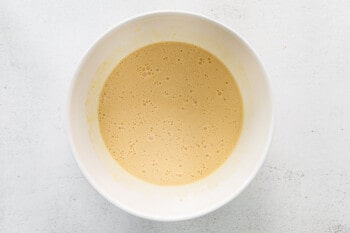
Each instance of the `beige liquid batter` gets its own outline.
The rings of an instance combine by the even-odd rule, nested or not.
[[[222,62],[208,52],[194,45],[177,42],[161,42],[144,47],[130,54],[117,65],[105,83],[99,99],[99,122],[100,130],[106,146],[115,160],[126,170],[133,175],[145,181],[160,185],[181,185],[196,181],[208,175],[223,164],[232,152],[241,132],[243,120],[243,107],[240,93],[232,75]]]

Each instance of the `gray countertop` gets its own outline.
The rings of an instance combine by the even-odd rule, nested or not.
[[[317,0],[299,1],[212,1],[208,0],[180,1],[119,1],[115,0],[87,1],[80,0],[72,1],[16,1],[6,0],[0,2],[0,232],[152,232],[271,232],[333,232],[350,233],[350,227],[350,1],[321,1]],[[127,18],[143,12],[163,9],[190,11],[203,14],[219,21],[234,29],[247,39],[260,56],[271,78],[274,92],[276,112],[276,130],[267,161],[253,182],[238,198],[211,214],[189,221],[166,223],[150,221],[131,216],[111,204],[99,195],[87,182],[76,165],[70,150],[65,130],[65,117],[64,113],[68,87],[77,64],[91,44],[107,30]]]

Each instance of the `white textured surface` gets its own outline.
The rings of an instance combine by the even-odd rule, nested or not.
[[[203,0],[187,1],[135,1],[119,1],[113,0],[91,1],[16,1],[6,0],[0,2],[0,232],[199,232],[333,232],[350,233],[350,227],[350,21],[350,1],[321,1],[317,0],[299,1],[218,1]],[[248,40],[261,57],[273,82],[276,110],[276,130],[267,161],[255,180],[237,199],[211,214],[197,219],[182,222],[164,223],[149,221],[132,216],[113,206],[94,191],[84,178],[73,160],[64,130],[64,111],[68,87],[77,64],[89,46],[104,32],[126,18],[143,12],[160,9],[185,10],[204,14],[235,29]]]

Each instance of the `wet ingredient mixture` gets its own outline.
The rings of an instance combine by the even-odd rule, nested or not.
[[[243,122],[243,104],[239,90],[234,78],[224,64],[213,55],[205,50],[194,45],[180,42],[161,42],[141,48],[124,58],[115,68],[105,83],[99,99],[99,124],[102,137],[112,157],[126,170],[133,175],[145,181],[160,185],[181,185],[197,181],[208,175],[221,166],[232,153],[240,135]]]

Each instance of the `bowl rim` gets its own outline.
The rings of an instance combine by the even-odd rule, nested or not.
[[[243,36],[233,29],[213,19],[201,14],[187,11],[169,10],[159,10],[157,11],[151,11],[133,16],[127,18],[106,31],[96,40],[92,44],[86,51],[78,64],[71,81],[68,93],[66,108],[66,130],[73,156],[79,168],[90,185],[102,196],[117,207],[132,215],[150,220],[161,221],[181,221],[196,218],[212,212],[218,209],[231,201],[244,191],[252,181],[265,162],[272,140],[275,126],[274,101],[271,85],[271,81],[267,73],[265,68],[256,52]],[[130,22],[140,20],[155,15],[162,16],[175,15],[179,16],[192,17],[209,22],[227,31],[238,39],[251,53],[262,72],[267,86],[267,94],[270,105],[270,123],[268,136],[265,142],[264,149],[261,153],[261,157],[253,171],[246,179],[240,188],[230,194],[225,198],[213,205],[195,212],[191,212],[180,216],[160,216],[152,215],[130,208],[117,200],[114,199],[96,183],[78,157],[78,151],[74,143],[71,123],[71,110],[70,112],[75,87],[78,81],[78,75],[89,56],[103,38],[107,37],[115,31]]]

